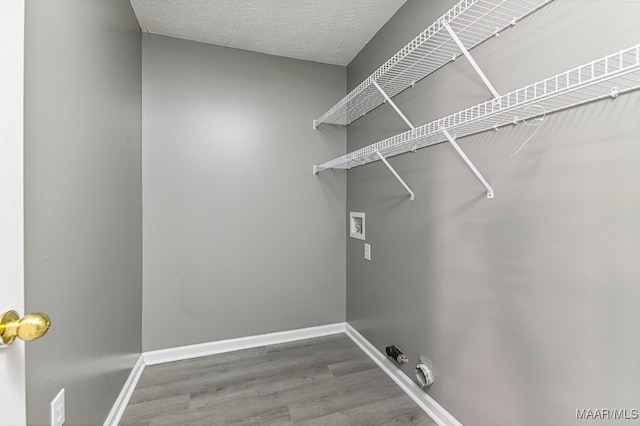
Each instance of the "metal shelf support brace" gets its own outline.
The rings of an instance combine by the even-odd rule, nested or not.
[[[447,24],[445,27],[454,41],[467,59],[471,64],[474,69],[491,92],[495,98],[499,98],[500,95],[493,86],[482,70],[473,58],[462,42],[452,28]]]
[[[376,151],[376,153],[380,159],[393,174],[399,182],[400,182],[410,195],[410,200],[414,200],[415,196],[413,192],[410,188],[394,169],[383,155],[378,151]]]
[[[381,87],[376,81],[371,82],[376,88],[383,96],[385,99],[412,130],[416,129],[415,128],[415,127],[402,112],[398,107]]]
[[[487,190],[487,198],[491,199],[494,198],[494,190],[460,147],[455,140],[447,130],[443,130],[443,133],[453,146],[455,149],[478,179]]]
[[[411,130],[415,130],[415,127],[402,112],[396,104],[392,100],[376,81],[371,82],[393,108],[397,113],[410,128]],[[396,178],[400,182],[410,195],[410,200],[414,200],[415,196],[413,192],[410,188],[380,152],[376,151],[377,155],[380,159],[392,173]]]

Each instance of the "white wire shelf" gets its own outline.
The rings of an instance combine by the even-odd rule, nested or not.
[[[469,108],[347,154],[314,167],[314,173],[330,168],[347,169],[380,160],[379,153],[386,157],[397,155],[424,147],[447,141],[446,132],[450,133],[454,138],[458,138],[535,118],[547,114],[607,97],[616,97],[620,94],[640,88],[640,44],[594,61]]]
[[[454,31],[468,51],[505,29],[553,0],[462,0],[398,52],[370,76],[327,112],[314,122],[314,128],[323,123],[347,125],[383,103],[385,99],[372,83],[376,81],[391,98],[462,54],[460,49],[447,30],[447,25]]]

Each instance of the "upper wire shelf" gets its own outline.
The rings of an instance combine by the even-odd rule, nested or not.
[[[331,168],[347,169],[369,163],[380,159],[379,153],[386,157],[397,155],[424,147],[447,141],[446,131],[458,138],[493,129],[523,121],[606,97],[616,97],[620,94],[640,88],[640,43],[632,47],[594,61],[469,108],[347,154],[314,167],[315,172]],[[530,108],[537,105],[542,108]]]
[[[394,96],[462,54],[446,28],[449,24],[468,51],[493,36],[497,36],[500,32],[553,0],[462,0],[398,52],[370,76],[327,112],[314,122],[314,128],[323,123],[347,125],[383,103],[385,99],[372,83],[377,82],[390,98]]]

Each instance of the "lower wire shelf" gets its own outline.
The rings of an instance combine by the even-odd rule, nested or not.
[[[621,94],[640,88],[640,43],[632,47],[591,62],[477,105],[376,143],[313,167],[314,173],[329,169],[347,169],[380,160],[381,156],[390,157],[432,145],[448,141],[447,133],[459,138],[527,120],[607,97],[616,97]]]

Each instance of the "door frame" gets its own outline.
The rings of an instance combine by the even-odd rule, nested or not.
[[[0,312],[13,309],[24,315],[24,177],[23,173],[24,127],[24,40],[25,0],[2,0],[0,4]],[[2,424],[21,425],[26,424],[25,343],[20,341],[8,347],[0,348],[0,400],[6,409],[2,410]]]

